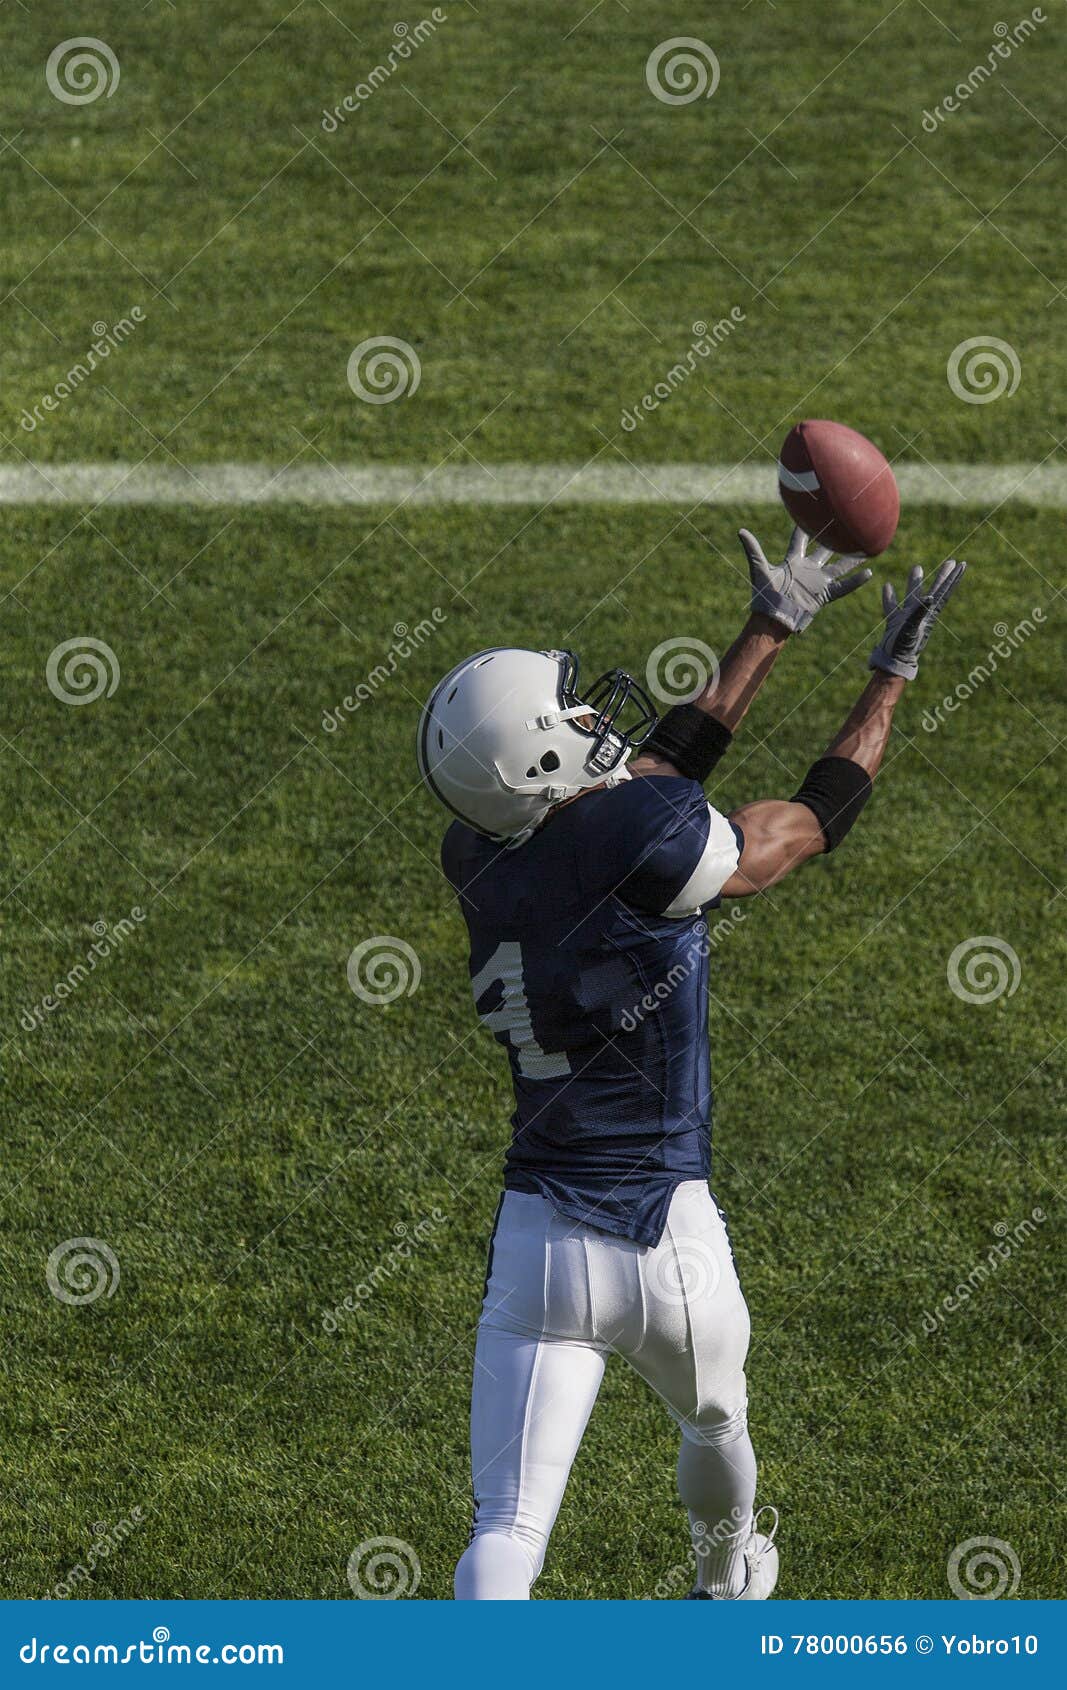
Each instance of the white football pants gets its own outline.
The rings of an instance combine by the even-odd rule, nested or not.
[[[744,1364],[749,1340],[749,1316],[738,1282],[724,1222],[705,1183],[698,1180],[677,1187],[660,1244],[653,1249],[565,1218],[539,1196],[506,1192],[498,1216],[475,1354],[471,1431],[475,1512],[471,1541],[456,1570],[457,1599],[526,1598],[539,1572],[572,1465],[597,1394],[609,1353],[620,1353],[663,1399],[683,1434],[677,1477],[697,1553],[695,1582],[726,1594],[740,1587],[755,1490],[755,1462],[747,1432]]]

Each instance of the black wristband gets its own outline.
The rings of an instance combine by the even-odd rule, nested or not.
[[[668,760],[685,776],[703,784],[731,744],[733,735],[723,724],[692,703],[684,703],[668,710],[641,746],[641,751],[652,751]]]
[[[820,759],[813,764],[792,802],[802,803],[812,811],[819,823],[825,839],[827,852],[832,851],[846,836],[873,791],[871,778],[859,764],[848,758],[829,756]]]

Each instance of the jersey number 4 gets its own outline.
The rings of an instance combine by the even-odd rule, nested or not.
[[[480,1018],[492,1031],[503,1033],[514,1051],[519,1071],[524,1077],[540,1080],[564,1077],[570,1074],[571,1070],[566,1054],[546,1052],[534,1036],[530,1007],[525,987],[521,947],[518,942],[510,941],[499,944],[483,967],[472,979],[472,988],[476,1005],[494,983],[499,983],[504,991],[500,1007],[487,1012],[479,1012]]]

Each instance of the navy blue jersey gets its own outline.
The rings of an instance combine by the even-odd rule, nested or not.
[[[562,1213],[645,1244],[658,1244],[674,1188],[683,1181],[710,1176],[711,1089],[708,1032],[708,944],[703,912],[718,903],[718,892],[737,864],[741,833],[710,807],[699,784],[676,777],[641,777],[590,792],[560,809],[522,846],[510,849],[454,822],[441,849],[445,873],[458,894],[470,937],[472,987],[478,1013],[508,1051],[516,1100],[505,1187],[543,1195]]]

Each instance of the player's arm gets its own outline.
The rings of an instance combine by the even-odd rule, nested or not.
[[[671,709],[662,718],[629,768],[631,774],[681,775],[704,783],[729,746],[733,735],[773,667],[789,635],[804,630],[822,606],[853,591],[871,577],[870,569],[855,570],[856,558],[847,557],[832,561],[833,553],[821,546],[808,553],[808,536],[795,527],[784,563],[770,566],[757,539],[745,528],[739,535],[748,563],[752,595],[749,619],[698,697]]]
[[[839,844],[868,798],[889,737],[894,710],[906,683],[901,677],[880,672],[873,676],[841,729],[792,801],[759,800],[730,813],[730,819],[743,832],[744,846],[737,870],[723,887],[723,897],[743,897],[768,889],[812,857],[823,854]]]
[[[723,886],[722,897],[745,897],[770,888],[809,859],[834,849],[844,839],[869,797],[888,742],[894,711],[907,681],[916,677],[919,656],[941,611],[967,566],[950,559],[941,567],[927,593],[922,593],[922,569],[911,570],[904,604],[898,606],[893,587],[887,583],[882,594],[887,622],[882,640],[871,656],[872,678],[824,755],[815,763],[792,801],[764,800],[743,806],[728,818],[743,832],[744,845],[737,868]]]

